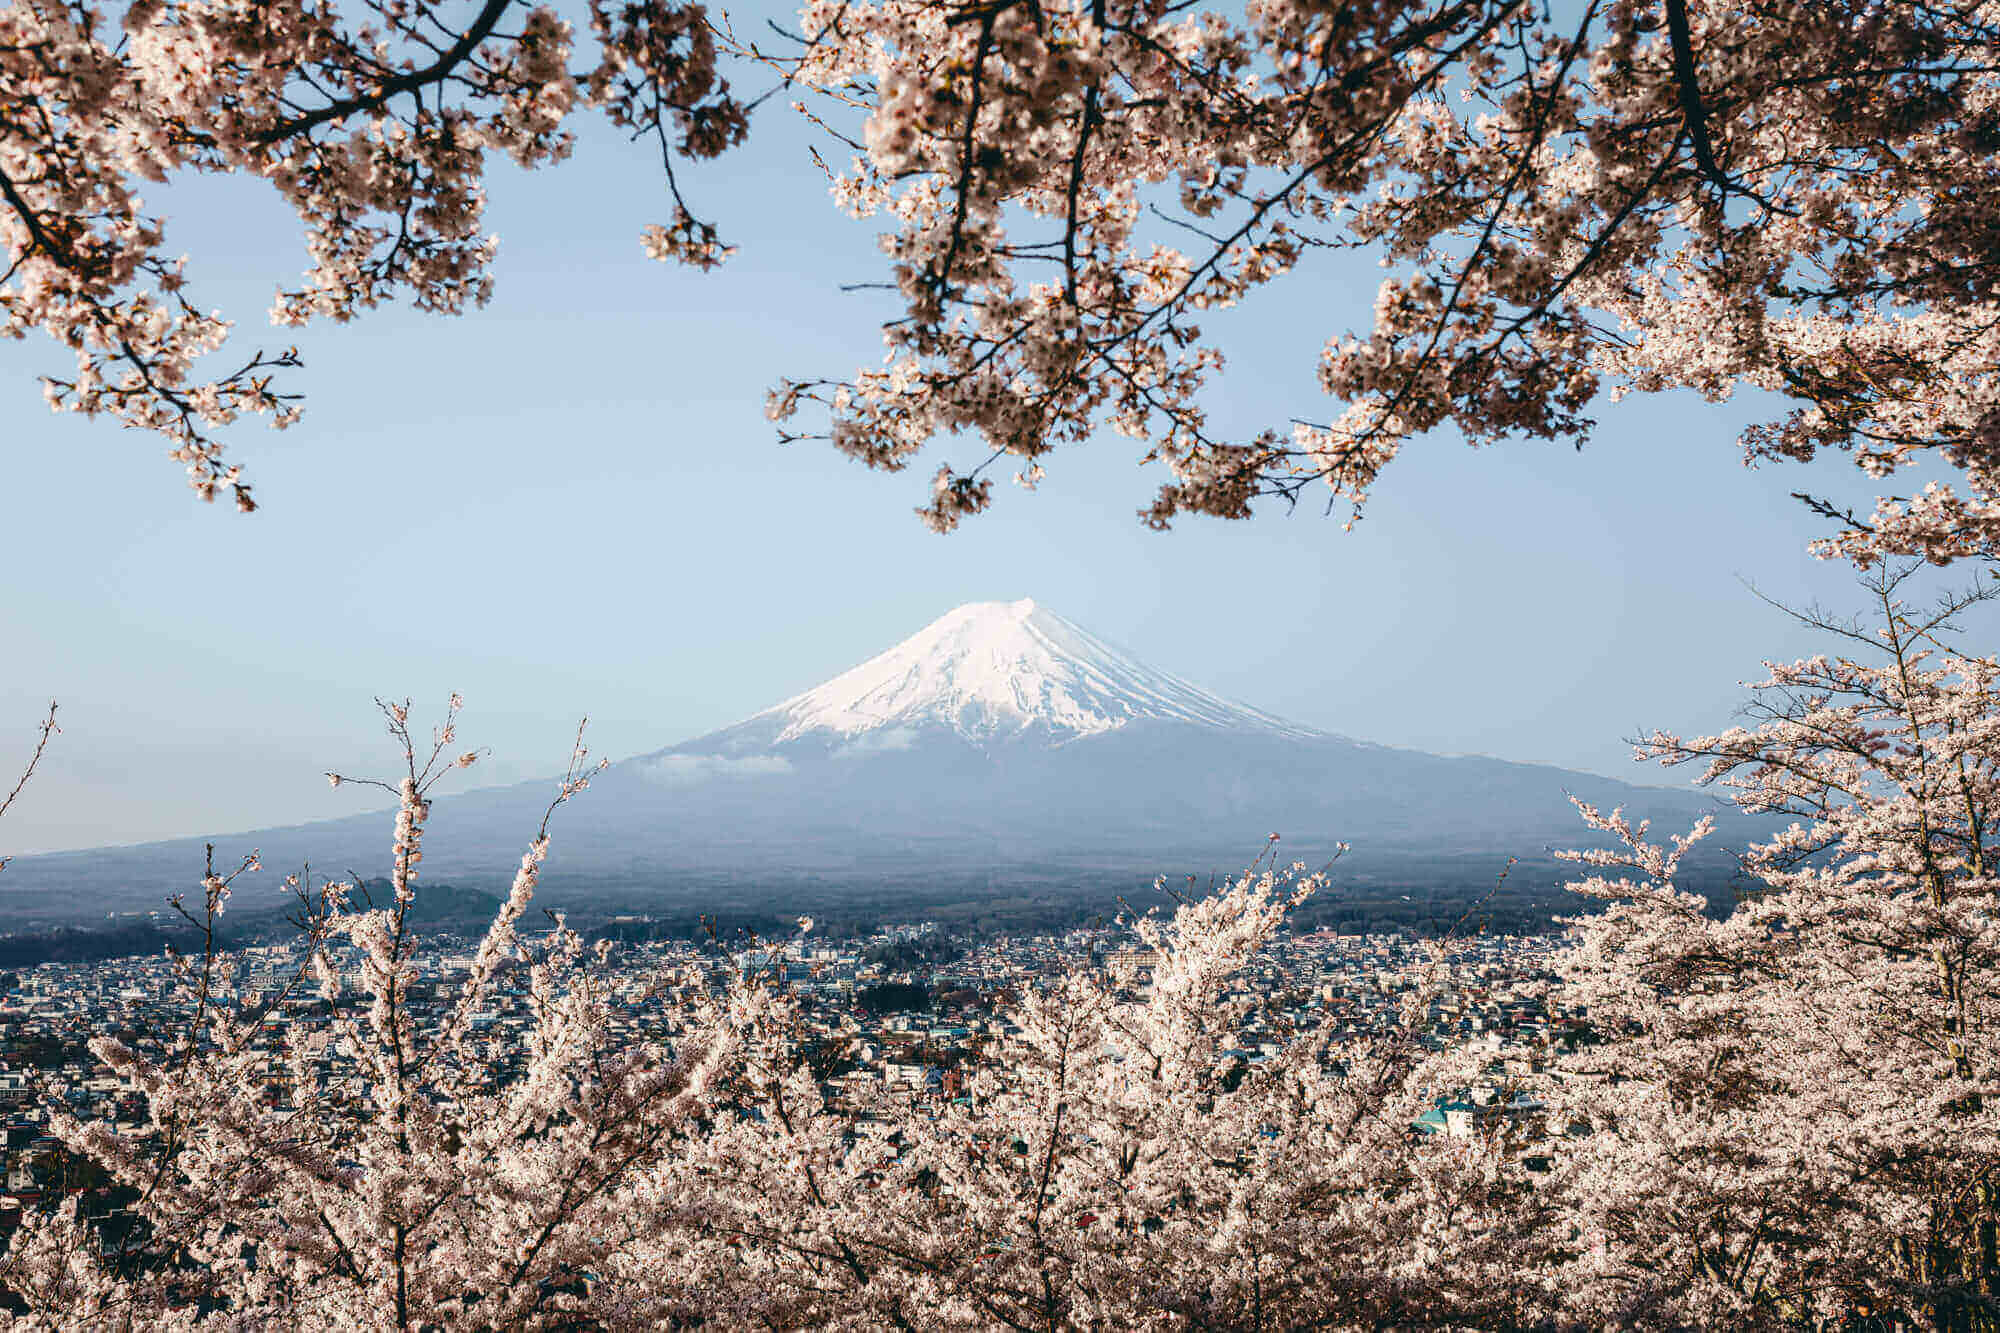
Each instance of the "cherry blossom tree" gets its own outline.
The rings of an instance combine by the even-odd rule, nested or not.
[[[1590,1135],[1573,1143],[1569,1207],[1598,1289],[1621,1293],[1611,1317],[1666,1326],[1741,1323],[1989,1328],[2000,1322],[1995,1096],[2000,1093],[2000,927],[1992,910],[2000,777],[2000,662],[1955,648],[1954,618],[1996,594],[1986,587],[1923,608],[1902,595],[1908,568],[1871,575],[1872,623],[1804,617],[1845,640],[1845,652],[1776,665],[1756,687],[1748,725],[1693,740],[1656,732],[1642,752],[1667,764],[1704,763],[1703,780],[1731,788],[1741,807],[1795,820],[1744,858],[1754,890],[1723,920],[1673,884],[1679,857],[1709,826],[1660,846],[1617,814],[1581,807],[1589,824],[1614,836],[1613,849],[1572,854],[1596,872],[1575,887],[1605,909],[1580,923],[1580,943],[1563,965],[1568,1002],[1583,1005],[1599,1039],[1572,1058],[1558,1115]]]
[[[700,980],[662,975],[656,983],[676,996],[671,1027],[644,1041],[613,1033],[600,959],[558,916],[539,937],[521,931],[549,844],[546,816],[452,1003],[420,1013],[411,1003],[419,940],[412,918],[434,785],[478,752],[454,755],[455,714],[423,745],[410,734],[407,704],[384,705],[406,769],[387,789],[398,797],[388,901],[363,908],[351,883],[292,877],[305,960],[288,986],[248,1007],[233,985],[234,960],[210,947],[178,968],[189,1021],[157,1051],[99,1036],[92,1050],[129,1090],[145,1095],[151,1122],[137,1134],[52,1107],[50,1132],[134,1194],[144,1229],[131,1249],[108,1255],[73,1201],[25,1221],[0,1269],[28,1327],[159,1327],[210,1321],[323,1329],[654,1325],[674,1315],[646,1263],[655,1216],[647,1174],[703,1101],[705,1085],[735,1048],[756,996],[742,985],[713,996]],[[475,1019],[509,976],[525,986],[532,1021],[517,1039],[482,1036]],[[228,906],[232,878],[208,871],[200,919],[211,924]],[[588,785],[580,742],[550,812]]]
[[[484,165],[497,152],[530,169],[561,160],[570,150],[569,116],[580,102],[595,106],[616,126],[657,143],[674,202],[669,222],[644,229],[647,253],[710,267],[725,253],[713,227],[693,216],[673,179],[675,158],[715,156],[743,138],[747,115],[717,71],[713,37],[700,3],[589,3],[594,59],[573,67],[573,28],[552,9],[498,0],[469,5],[379,0],[340,6],[224,0],[139,0],[119,7],[79,0],[23,0],[0,11],[0,337],[19,339],[38,329],[74,354],[74,371],[44,380],[51,405],[163,434],[203,499],[227,488],[241,509],[253,508],[250,490],[215,432],[244,414],[265,415],[281,428],[298,417],[297,396],[280,388],[277,373],[300,364],[295,349],[259,350],[219,374],[205,367],[231,325],[193,302],[184,260],[172,256],[165,219],[149,213],[139,189],[184,173],[243,173],[267,180],[298,217],[312,262],[296,287],[281,291],[270,314],[279,327],[324,317],[344,322],[401,295],[430,312],[453,313],[488,299],[494,240],[482,231]]]
[[[600,959],[560,922],[538,939],[520,931],[548,845],[546,819],[454,1002],[437,1009],[411,1005],[418,944],[412,919],[434,784],[457,764],[454,719],[416,745],[402,704],[386,710],[403,755],[388,901],[362,909],[353,884],[292,877],[305,960],[289,984],[247,1008],[212,934],[239,874],[206,873],[199,913],[211,945],[178,968],[188,1024],[157,1050],[102,1036],[92,1049],[151,1113],[139,1131],[76,1118],[51,1099],[50,1132],[132,1194],[144,1226],[125,1247],[109,1247],[73,1201],[23,1220],[0,1265],[20,1326],[633,1327],[675,1322],[731,1326],[1105,1327],[1170,1322],[1229,1327],[1523,1321],[1559,1305],[1548,1209],[1511,1138],[1423,1140],[1410,1126],[1439,1094],[1473,1077],[1482,1058],[1422,1042],[1436,977],[1414,987],[1385,1031],[1339,1048],[1309,1026],[1283,1034],[1278,1052],[1252,1069],[1230,1050],[1248,1007],[1232,982],[1324,876],[1263,863],[1212,893],[1132,923],[1154,961],[1148,975],[1077,967],[1006,1008],[1014,1032],[982,1060],[964,1100],[932,1105],[877,1091],[836,1104],[813,1076],[795,999],[748,968],[658,976],[656,1030],[614,1037]],[[526,982],[534,1020],[519,1038],[480,1036],[473,1020],[509,968]],[[550,810],[588,782],[580,748]]]
[[[250,494],[215,432],[244,413],[293,420],[292,350],[259,351],[217,373],[205,368],[229,326],[195,305],[139,186],[191,171],[264,177],[298,214],[313,262],[272,311],[279,324],[354,317],[399,294],[441,313],[484,299],[490,284],[480,182],[489,152],[537,167],[563,157],[579,101],[660,145],[663,165],[727,150],[748,124],[717,63],[732,55],[795,90],[808,114],[854,151],[833,188],[850,213],[884,220],[888,279],[903,312],[886,326],[888,361],[843,381],[784,381],[770,411],[872,466],[903,469],[938,435],[975,435],[981,455],[936,469],[926,519],[941,530],[988,505],[999,465],[1033,486],[1053,452],[1109,425],[1168,474],[1144,516],[1247,515],[1257,497],[1322,494],[1358,509],[1405,440],[1447,426],[1476,444],[1517,436],[1583,440],[1600,399],[1682,387],[1716,400],[1752,387],[1791,405],[1742,436],[1751,462],[1846,452],[1888,492],[1872,514],[1816,503],[1835,526],[1824,543],[1866,560],[1901,551],[1939,560],[1993,553],[2000,508],[1993,254],[1996,13],[1991,5],[1835,0],[1384,1],[1349,7],[1262,0],[1240,7],[1123,0],[808,0],[790,40],[750,39],[688,0],[587,6],[595,56],[573,64],[571,26],[548,7],[373,0],[332,9],[213,0],[27,0],[0,13],[0,332],[42,331],[75,353],[75,371],[46,381],[52,403],[163,433],[202,494]],[[1218,430],[1206,407],[1223,358],[1203,319],[1269,283],[1360,250],[1389,266],[1368,326],[1316,331],[1327,411],[1242,436]],[[723,246],[675,192],[671,220],[644,235],[649,252],[707,266]]]
[[[1387,0],[1355,6],[1256,0],[1241,8],[1133,0],[808,0],[795,46],[745,46],[820,98],[819,115],[855,150],[835,190],[852,213],[880,218],[900,316],[887,326],[888,361],[843,382],[785,382],[770,403],[780,421],[814,404],[827,423],[800,427],[875,468],[902,469],[938,434],[977,436],[973,461],[938,468],[925,519],[942,530],[988,505],[996,465],[1032,486],[1052,453],[1109,423],[1168,471],[1146,520],[1161,527],[1183,512],[1242,518],[1259,495],[1297,499],[1321,484],[1358,511],[1385,466],[1410,437],[1449,425],[1477,444],[1518,436],[1583,440],[1600,398],[1684,387],[1717,401],[1747,387],[1784,397],[1792,408],[1743,435],[1750,462],[1846,451],[1874,478],[1921,466],[1949,476],[1860,516],[1837,511],[1827,545],[1865,557],[1908,551],[1938,560],[1991,551],[1999,508],[1994,136],[2000,13],[1992,5],[1833,0],[1584,0],[1560,7],[1517,0]],[[1278,279],[1359,249],[1388,266],[1368,327],[1320,329],[1319,375],[1332,415],[1233,438],[1212,426],[1204,403],[1223,361],[1203,317]]]
[[[781,1040],[747,1064],[736,1093],[744,1112],[695,1144],[686,1162],[705,1190],[702,1230],[666,1236],[716,1287],[743,1292],[728,1321],[779,1326],[1015,1328],[1517,1325],[1556,1307],[1551,1236],[1532,1178],[1504,1139],[1423,1139],[1410,1128],[1438,1095],[1474,1078],[1484,1057],[1426,1050],[1420,1042],[1437,979],[1412,989],[1390,1029],[1346,1046],[1308,1028],[1291,1031],[1253,1069],[1234,1051],[1248,1006],[1232,985],[1297,903],[1326,884],[1323,876],[1261,864],[1210,895],[1179,902],[1170,920],[1137,919],[1138,947],[1155,958],[1147,974],[1075,970],[1024,990],[1003,1012],[1012,1030],[984,1050],[961,1098],[916,1098],[876,1084],[835,1099]]]

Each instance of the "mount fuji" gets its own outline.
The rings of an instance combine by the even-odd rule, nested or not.
[[[1546,849],[1586,842],[1566,793],[1681,827],[1717,803],[1698,791],[1638,787],[1554,767],[1421,753],[1330,734],[1236,703],[1140,662],[1033,600],[961,605],[875,658],[724,729],[613,765],[557,815],[546,883],[550,896],[586,908],[687,916],[697,911],[830,910],[860,902],[876,915],[976,920],[995,903],[1114,900],[1163,876],[1208,875],[1240,868],[1280,832],[1285,859],[1324,860],[1344,840],[1341,900],[1363,925],[1445,913],[1489,889],[1510,856],[1522,858],[1507,891],[1529,919],[1572,908],[1554,887],[1563,876]],[[201,839],[19,858],[6,871],[15,908],[43,921],[146,907],[199,876]],[[549,783],[529,783],[441,797],[426,842],[425,879],[487,890],[503,887],[549,795]],[[384,873],[390,816],[377,814],[217,839],[218,851],[259,847],[267,867],[314,866]],[[1690,886],[1727,898],[1725,858],[1711,855]],[[1723,846],[1752,826],[1723,812]]]
[[[771,751],[801,745],[833,755],[856,743],[871,748],[900,744],[920,736],[951,736],[976,747],[1016,744],[1059,746],[1144,722],[1162,722],[1303,739],[1323,734],[1214,696],[1174,676],[1152,669],[1031,600],[962,605],[888,651],[812,689],[695,744],[713,744],[727,751]]]

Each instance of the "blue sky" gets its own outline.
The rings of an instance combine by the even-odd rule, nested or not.
[[[248,423],[230,438],[265,508],[248,518],[192,500],[157,439],[45,412],[34,376],[64,363],[44,340],[0,347],[0,452],[15,481],[0,546],[10,576],[0,588],[0,770],[11,774],[49,697],[61,700],[64,733],[0,833],[0,850],[22,852],[242,829],[352,813],[321,772],[387,767],[371,697],[466,695],[465,736],[494,750],[485,780],[512,780],[558,769],[578,714],[589,713],[599,753],[636,754],[728,723],[864,659],[961,601],[1030,596],[1158,666],[1269,711],[1373,741],[1554,763],[1644,781],[1621,738],[1653,724],[1692,730],[1724,725],[1759,660],[1816,646],[1738,581],[1785,599],[1850,603],[1845,571],[1805,555],[1817,525],[1786,493],[1807,486],[1853,500],[1872,492],[1844,465],[1745,470],[1732,441],[1755,406],[1655,397],[1604,407],[1590,448],[1521,443],[1476,452],[1447,437],[1418,440],[1386,474],[1365,522],[1349,533],[1314,507],[1151,534],[1134,517],[1159,479],[1114,435],[1052,461],[1038,495],[1003,486],[996,508],[948,538],[923,531],[912,513],[938,460],[977,457],[947,443],[899,477],[870,473],[815,443],[778,447],[762,399],[779,376],[840,375],[879,358],[879,303],[838,287],[880,276],[873,226],[836,213],[781,102],[761,113],[749,149],[689,175],[698,199],[742,251],[708,276],[646,261],[636,235],[668,210],[651,155],[587,121],[573,161],[533,177],[499,168],[487,223],[502,241],[492,305],[457,321],[389,309],[355,325],[304,330],[306,420],[282,435]],[[1365,319],[1380,272],[1368,259],[1318,260],[1278,290],[1211,322],[1231,360],[1212,409],[1238,430],[1334,414],[1311,378],[1321,344]],[[273,291],[304,266],[295,225],[255,183],[204,180],[160,196],[197,297],[238,321],[230,353],[291,341],[264,324]]]

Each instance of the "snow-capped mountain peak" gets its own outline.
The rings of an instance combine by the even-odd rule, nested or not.
[[[1034,732],[1057,744],[1117,729],[1140,719],[1168,720],[1219,728],[1308,737],[1319,733],[1220,698],[1167,673],[1150,668],[1032,600],[972,603],[957,607],[886,652],[757,716],[752,722],[778,723],[777,744],[817,734],[837,743],[880,731],[948,729],[979,744]]]

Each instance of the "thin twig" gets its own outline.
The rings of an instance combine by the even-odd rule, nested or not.
[[[14,786],[0,803],[0,816],[4,816],[34,774],[45,751],[51,736],[59,731],[56,723],[57,703],[52,700],[45,718],[41,724],[38,739],[28,762]],[[0,870],[4,870],[11,858],[0,856]]]

